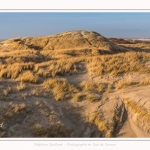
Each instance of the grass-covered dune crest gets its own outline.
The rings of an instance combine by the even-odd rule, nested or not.
[[[49,36],[33,37],[29,37],[15,38],[8,40],[4,41],[4,42],[8,49],[17,50],[33,49],[34,50],[65,50],[90,49],[94,49],[98,51],[106,51],[115,52],[122,51],[126,50],[126,49],[110,41],[106,38],[100,34],[96,32],[92,31],[78,30],[75,30],[71,31],[65,32],[58,34],[51,35]]]

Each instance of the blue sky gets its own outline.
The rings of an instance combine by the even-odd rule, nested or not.
[[[16,37],[31,36],[45,36],[57,33],[59,33],[71,30],[93,30],[97,32],[106,37],[129,38],[150,38],[150,12],[145,12],[147,13],[142,12],[136,13],[138,12],[113,12],[115,13],[107,12],[100,12],[96,13],[92,12],[84,13],[78,12],[72,13],[74,12],[68,12],[64,13],[60,12],[55,13],[53,12],[37,12],[39,13],[33,12],[28,12],[20,13],[22,12],[14,13],[10,13],[0,12],[0,39],[4,39]]]

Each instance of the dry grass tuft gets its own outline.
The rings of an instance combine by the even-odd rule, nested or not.
[[[78,93],[74,95],[72,99],[73,102],[79,102],[85,99],[86,99],[86,95],[82,93]]]
[[[139,86],[144,85],[150,85],[150,78],[148,78],[141,80],[138,84]]]
[[[101,98],[99,95],[95,94],[89,94],[86,96],[86,100],[88,100],[90,102],[96,102],[102,99]]]
[[[16,115],[24,111],[25,111],[26,105],[23,103],[17,104],[13,104],[11,101],[9,104],[6,112],[5,115],[6,118],[11,118],[15,116],[13,115]]]
[[[38,76],[33,74],[31,71],[26,71],[21,74],[20,75],[18,78],[18,80],[20,80],[22,82],[37,83],[38,81]]]
[[[103,84],[92,82],[86,81],[84,81],[80,83],[80,86],[83,91],[89,93],[98,93],[103,92],[105,88]]]
[[[21,81],[16,87],[18,91],[21,91],[25,89],[26,88],[26,84],[25,83]]]
[[[57,124],[50,125],[49,127],[43,127],[43,126],[39,124],[35,124],[32,129],[32,131],[31,131],[34,137],[70,137],[70,130],[66,128],[60,124],[57,123]]]
[[[137,125],[141,126],[144,125],[144,127],[147,133],[148,131],[149,133],[150,128],[149,123],[150,118],[150,114],[141,106],[140,106],[135,102],[129,99],[130,98],[126,98],[122,100],[125,102],[125,103],[128,109],[132,112],[135,112],[133,113],[138,115],[138,116],[136,120],[134,121]],[[141,123],[142,121],[142,125]]]
[[[2,92],[4,97],[7,97],[11,91],[12,90],[10,86],[6,87],[8,88],[3,89],[3,91]]]
[[[73,102],[79,102],[85,100],[89,101],[90,102],[96,102],[100,100],[101,99],[99,95],[95,94],[88,94],[82,93],[78,93],[74,95],[72,99]]]
[[[99,114],[101,113],[96,112],[95,113],[91,115],[89,119],[90,123],[94,123],[98,128],[99,130],[103,135],[103,137],[109,137],[107,138],[112,137],[112,132],[113,132],[110,124],[106,124],[104,117],[101,115]]]
[[[119,80],[115,85],[115,89],[117,90],[125,88],[132,85],[138,85],[138,82],[136,82],[132,80]]]
[[[57,101],[70,98],[72,97],[73,93],[77,93],[79,91],[72,85],[68,84],[66,79],[62,78],[56,78],[54,79],[49,79],[45,80],[43,84],[44,88],[45,88],[50,92],[53,94],[55,100]]]
[[[138,104],[133,101],[132,102],[129,98],[125,98],[127,99],[124,99],[125,104],[129,107],[128,108],[132,109],[135,113],[138,113],[141,117],[148,116],[149,120],[150,118],[150,114],[147,114],[146,110],[143,110],[145,109],[140,106],[138,106]]]
[[[115,85],[116,90],[118,90],[126,87],[126,85],[124,80],[119,80]]]

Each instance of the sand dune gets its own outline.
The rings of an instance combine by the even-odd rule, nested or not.
[[[0,42],[0,122],[4,126],[0,128],[0,137],[103,137],[107,138],[112,137],[150,137],[150,100],[149,102],[150,84],[150,44],[143,42],[132,42],[125,39],[108,39],[93,31],[88,31],[81,30],[77,31],[70,31],[54,35],[39,37],[20,37],[6,40]]]
[[[106,38],[101,35],[100,34],[93,31],[88,31],[81,30],[77,31],[72,31],[66,32],[59,34],[49,36],[41,37],[34,37],[28,38],[30,37],[24,38],[25,37],[20,38],[16,38],[8,40],[7,40],[3,43],[7,44],[6,48],[13,50],[23,50],[27,49],[44,50],[64,50],[91,49],[95,49],[99,51],[101,50],[104,51],[115,52],[127,50],[127,49],[124,48],[115,44],[116,43],[111,42]]]

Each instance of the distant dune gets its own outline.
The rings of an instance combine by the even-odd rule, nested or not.
[[[31,49],[50,50],[66,50],[85,49],[92,49],[94,48],[98,50],[99,51],[105,51],[112,52],[125,51],[126,49],[122,47],[117,45],[101,35],[100,34],[93,31],[88,31],[79,30],[75,31],[72,31],[66,32],[59,34],[52,35],[50,36],[36,37],[28,38],[30,37],[17,38],[6,40],[5,43],[7,44],[7,48],[13,50],[22,50]]]
[[[112,42],[113,42],[117,44],[131,44],[142,43],[146,43],[150,42],[150,39],[142,38],[138,39],[138,38],[133,39],[129,39],[117,38],[107,38]]]
[[[3,41],[7,40],[5,39],[0,39],[0,42]]]
[[[150,38],[140,38],[136,39],[132,39],[132,40],[136,40],[145,41],[149,41],[150,43]]]

